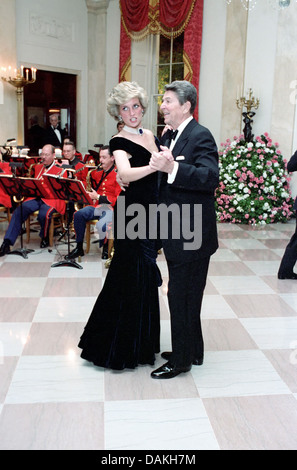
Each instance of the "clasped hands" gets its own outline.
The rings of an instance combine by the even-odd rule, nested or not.
[[[153,152],[150,160],[149,165],[152,170],[165,172],[166,173],[172,173],[174,166],[174,159],[172,154],[168,147],[162,146],[161,147],[161,151],[158,152],[154,151]]]

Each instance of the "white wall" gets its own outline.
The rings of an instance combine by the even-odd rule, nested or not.
[[[106,61],[106,96],[119,81],[119,55],[120,33],[120,24],[121,20],[118,0],[110,0],[107,12],[107,28]],[[110,137],[116,133],[116,122],[106,111],[105,128],[105,144],[109,144]]]
[[[74,74],[78,76],[77,125],[78,132],[77,137],[77,147],[84,152],[87,146],[87,129],[86,125],[88,105],[87,92],[87,61],[88,57],[87,44],[87,9],[85,0],[37,0],[16,0],[16,30],[18,66],[23,65],[31,65],[39,69]]]
[[[223,84],[224,62],[225,39],[226,21],[226,9],[225,2],[214,0],[204,0],[203,27],[199,92],[199,122],[210,129],[219,147],[221,140],[221,128],[222,106]]]
[[[254,92],[255,97],[260,99],[260,105],[254,118],[253,129],[254,136],[260,135],[267,131],[269,132],[271,127],[271,122],[275,73],[275,55],[277,43],[277,29],[279,12],[269,7],[268,2],[257,2],[256,8],[251,11],[248,16],[247,40],[246,51],[245,69],[244,90],[252,88]]]

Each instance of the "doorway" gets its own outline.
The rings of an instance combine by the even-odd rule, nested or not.
[[[37,69],[36,82],[24,88],[24,129],[25,145],[28,141],[28,131],[31,125],[30,123],[33,116],[37,116],[38,124],[45,129],[49,124],[48,118],[50,113],[58,112],[61,120],[60,124],[62,129],[66,129],[66,134],[69,135],[76,145],[76,99],[77,79],[76,75],[64,73],[47,71]]]

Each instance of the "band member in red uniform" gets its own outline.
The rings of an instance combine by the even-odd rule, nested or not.
[[[77,155],[76,152],[76,148],[74,143],[70,141],[66,141],[68,142],[64,142],[62,155],[63,159],[68,160],[69,165],[73,168],[68,172],[66,168],[68,178],[75,175],[76,178],[82,181],[85,186],[86,181],[86,177],[88,172],[88,168],[85,165]],[[64,173],[63,176],[67,176]]]
[[[76,248],[69,253],[65,258],[68,259],[73,259],[84,255],[83,244],[84,237],[87,221],[98,218],[98,220],[104,220],[105,230],[107,225],[112,222],[113,207],[117,198],[121,191],[120,187],[116,180],[116,173],[114,165],[114,157],[110,153],[109,146],[101,146],[99,154],[101,169],[100,171],[96,170],[92,171],[89,178],[91,187],[87,187],[90,196],[94,201],[92,206],[86,206],[74,214],[74,227],[76,235],[76,240],[77,244]],[[105,260],[106,258],[107,243],[104,243],[102,256]],[[105,235],[99,238],[103,243]],[[98,216],[95,212],[99,212]]]
[[[23,222],[35,211],[39,211],[38,218],[41,228],[39,235],[41,238],[40,248],[46,248],[49,244],[48,231],[52,216],[54,212],[59,212],[60,214],[64,214],[66,205],[64,200],[54,198],[50,189],[47,185],[46,180],[44,180],[44,188],[49,192],[49,198],[27,198],[22,204],[22,209],[19,205],[14,211],[2,244],[0,248],[0,257],[10,252],[10,246],[13,246],[21,231]],[[41,157],[42,161],[34,166],[33,178],[42,178],[44,174],[61,174],[61,168],[55,164],[55,149],[52,145],[48,144],[43,147],[40,157]]]
[[[0,186],[0,205],[2,205],[8,208],[11,208],[12,206],[11,197],[5,193],[5,192]],[[8,174],[12,174],[11,168],[8,162],[3,162],[2,159],[2,155],[0,152],[0,173]]]

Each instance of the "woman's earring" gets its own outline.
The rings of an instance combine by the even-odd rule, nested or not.
[[[118,119],[119,122],[123,122],[123,120],[122,115],[121,117],[119,114]]]

